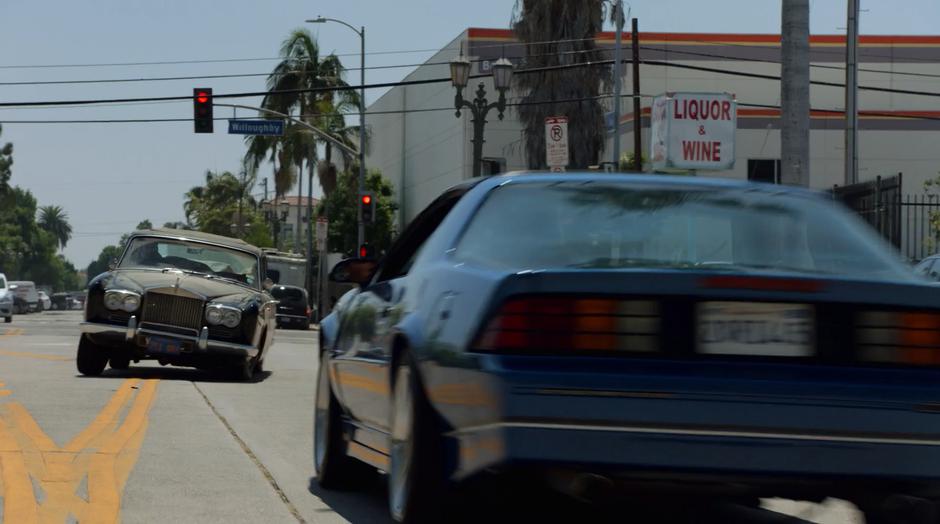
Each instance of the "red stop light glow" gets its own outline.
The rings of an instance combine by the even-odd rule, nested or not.
[[[203,91],[201,91],[197,93],[196,101],[203,105],[209,101],[209,94]]]
[[[364,205],[368,205],[371,204],[372,198],[370,195],[363,195],[362,198],[362,202]]]

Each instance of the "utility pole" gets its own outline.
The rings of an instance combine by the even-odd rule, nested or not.
[[[264,194],[264,201],[268,201],[268,179],[266,176],[262,181],[263,188]]]
[[[633,125],[634,149],[634,170],[641,173],[643,169],[642,160],[642,122],[640,94],[640,70],[639,47],[638,18],[632,18],[632,46],[633,94],[633,110],[634,114]]]
[[[846,47],[846,77],[845,100],[845,158],[845,184],[850,185],[858,182],[858,108],[857,104],[858,86],[858,36],[860,4],[860,0],[848,0]]]
[[[296,220],[296,230],[295,237],[294,252],[301,253],[302,245],[302,239],[301,230],[303,209],[303,194],[302,190],[303,184],[303,171],[301,166],[297,174],[298,187],[296,213],[297,213]]]
[[[306,251],[305,286],[308,293],[308,306],[310,305],[310,301],[313,296],[313,264],[312,260],[313,248],[313,226],[315,222],[313,219],[312,196],[312,185],[315,168],[313,162],[308,162],[308,197],[306,209],[307,216],[305,221],[306,233]]]
[[[623,4],[622,0],[616,0],[613,8],[616,31],[614,57],[614,102],[613,113],[614,125],[612,161],[615,167],[615,170],[619,170],[619,164],[621,155],[620,132],[622,81],[622,34],[625,21],[623,13]]]
[[[808,187],[810,178],[809,153],[810,94],[809,73],[809,0],[782,0],[781,55],[782,59],[781,78],[781,179],[783,184]]]

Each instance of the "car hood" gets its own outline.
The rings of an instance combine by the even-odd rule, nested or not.
[[[206,276],[175,271],[163,271],[132,269],[118,269],[104,276],[102,284],[104,289],[123,289],[144,293],[148,290],[162,288],[175,288],[204,297],[210,301],[222,301],[228,303],[238,303],[256,297],[260,291],[228,281],[206,277]]]

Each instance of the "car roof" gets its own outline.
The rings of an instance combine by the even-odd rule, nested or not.
[[[131,237],[142,236],[152,236],[209,243],[249,252],[257,256],[265,254],[263,250],[240,239],[196,231],[165,228],[155,228],[146,230],[139,230],[132,233]]]
[[[529,171],[517,171],[493,176],[478,178],[457,185],[453,188],[480,186],[490,189],[508,183],[517,183],[596,182],[632,183],[651,186],[714,189],[748,189],[780,194],[781,193],[817,197],[822,193],[818,191],[801,187],[755,182],[729,178],[637,173],[610,173],[594,171],[575,171],[560,173]]]

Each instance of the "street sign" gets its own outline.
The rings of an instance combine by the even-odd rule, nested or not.
[[[569,163],[568,124],[568,118],[563,116],[546,117],[545,122],[546,158],[546,163],[550,168],[559,167],[566,167]]]
[[[328,231],[328,220],[325,218],[318,218],[316,224],[316,247],[318,252],[322,252],[326,250]]]
[[[687,93],[668,93],[655,98],[652,106],[650,159],[654,169],[673,168],[695,170],[732,170],[735,161],[736,103],[732,95],[725,93]]]
[[[260,119],[252,120],[230,119],[228,133],[230,134],[253,135],[282,136],[284,133],[284,121],[280,120],[268,120]]]

